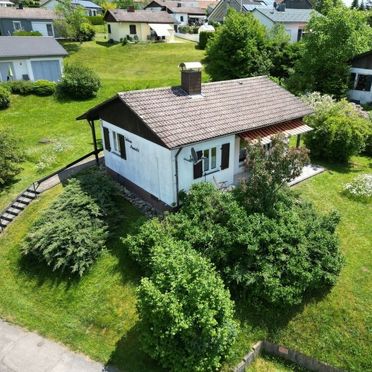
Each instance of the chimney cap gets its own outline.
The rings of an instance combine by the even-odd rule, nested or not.
[[[202,64],[199,62],[184,62],[180,64],[179,67],[182,71],[201,71],[202,69]]]

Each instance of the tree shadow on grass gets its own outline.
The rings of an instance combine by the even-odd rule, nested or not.
[[[96,44],[100,46],[102,46],[108,48],[112,47],[116,45],[119,45],[119,43],[117,43],[106,41],[96,41]]]
[[[338,173],[343,174],[354,173],[358,173],[363,166],[360,164],[352,162],[346,163],[331,163],[323,161],[319,161],[315,159],[313,160],[312,158],[311,163],[314,164],[324,167],[328,173]]]
[[[65,50],[69,53],[69,55],[75,54],[77,52],[81,49],[81,45],[79,43],[73,42],[63,42],[62,45]]]
[[[107,365],[108,366],[112,365],[118,367],[123,372],[165,372],[165,370],[155,361],[145,354],[145,353],[142,349],[139,334],[139,328],[138,323],[126,333],[118,342],[115,349],[111,355]]]

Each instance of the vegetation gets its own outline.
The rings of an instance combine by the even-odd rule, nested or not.
[[[34,94],[38,96],[49,96],[54,94],[56,90],[56,83],[51,81],[45,80],[39,80],[32,83],[32,88],[31,93]]]
[[[345,194],[357,200],[367,201],[372,200],[372,174],[364,174],[358,176],[349,183],[347,183],[344,187]]]
[[[42,34],[38,31],[29,31],[20,30],[13,32],[12,36],[42,36]]]
[[[349,72],[349,66],[351,58],[372,48],[372,27],[367,23],[366,14],[357,10],[336,7],[328,12],[328,16],[313,16],[307,26],[308,31],[303,41],[303,52],[295,67],[296,71],[288,83],[289,88],[296,92],[311,92],[316,91],[325,94],[330,94],[338,98],[344,97],[348,88]]]
[[[9,92],[5,87],[1,86],[0,87],[0,109],[4,109],[10,106],[11,101],[10,97],[10,93]]]
[[[347,10],[346,7],[342,1],[343,0],[314,0],[312,3],[314,7],[314,9],[324,15],[327,15],[335,8],[343,10]]]
[[[8,132],[10,131],[0,130],[0,191],[3,187],[3,186],[11,182],[17,174],[19,174],[21,170],[20,163],[22,162],[23,158],[21,149],[20,149],[18,141]]]
[[[87,67],[80,65],[74,64],[76,65],[70,64],[65,67],[63,76],[57,87],[58,94],[62,97],[69,97],[75,99],[87,99],[96,96],[97,92],[101,85],[100,79],[98,75],[91,69]]]
[[[138,289],[138,307],[141,324],[143,347],[150,356],[159,361],[166,370],[175,371],[212,371],[219,367],[234,342],[237,331],[237,325],[233,319],[233,303],[221,279],[207,260],[183,243],[170,240],[166,240],[152,250],[150,278],[143,278]]]
[[[115,197],[118,193],[116,185],[102,172],[90,172],[69,181],[62,194],[39,219],[35,222],[27,236],[22,249],[23,256],[31,255],[44,262],[54,270],[60,270],[78,274],[81,276],[92,266],[104,249],[108,234],[109,227],[108,222],[114,218],[118,218],[115,205]]]
[[[102,15],[98,15],[96,16],[88,16],[87,19],[88,19],[90,24],[93,25],[104,25],[104,19]]]
[[[312,158],[321,159],[338,162],[348,162],[351,156],[361,153],[365,147],[370,132],[371,124],[367,114],[358,109],[356,105],[349,103],[345,100],[337,101],[326,95],[323,96],[318,93],[314,93],[303,98],[314,110],[313,114],[306,117],[305,121],[314,129],[305,136],[305,144],[310,150]]]
[[[206,31],[201,31],[199,34],[199,41],[198,46],[199,48],[204,50],[206,47],[208,40],[212,38],[214,34],[214,32]]]
[[[39,96],[48,96],[53,95],[56,89],[56,83],[51,81],[43,80],[34,81],[16,80],[14,81],[9,81],[4,83],[3,87],[7,88],[12,94],[23,95],[23,96],[33,94]]]

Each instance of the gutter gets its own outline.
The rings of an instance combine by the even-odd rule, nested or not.
[[[177,152],[175,156],[175,168],[176,186],[176,205],[178,208],[179,204],[179,185],[178,168],[178,157],[183,148],[184,147],[180,147]]]

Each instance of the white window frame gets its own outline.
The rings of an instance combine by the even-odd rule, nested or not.
[[[112,131],[112,146],[113,144],[111,151],[116,154],[119,155],[120,155],[120,147],[118,135],[120,134],[113,130]]]
[[[217,170],[217,146],[212,146],[214,147],[207,148],[203,150],[202,151],[202,169],[203,173],[213,172]],[[213,151],[214,149],[214,156],[212,156]]]
[[[21,31],[22,29],[22,25],[21,21],[13,21],[13,29],[16,33],[16,31]],[[18,29],[16,25],[19,25],[19,27]]]

